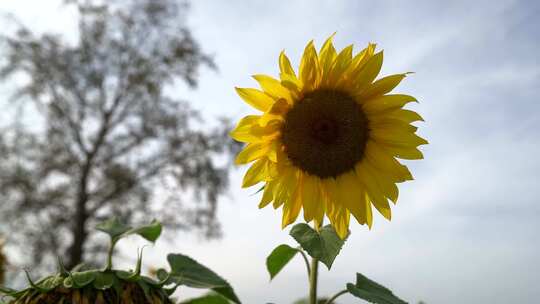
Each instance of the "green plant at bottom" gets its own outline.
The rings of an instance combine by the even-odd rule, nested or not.
[[[60,260],[58,264],[58,272],[35,282],[31,278],[30,274],[26,271],[29,287],[21,290],[0,287],[0,294],[5,294],[9,304],[128,304],[164,304],[173,303],[171,296],[179,286],[208,289],[230,302],[241,304],[230,284],[211,270],[186,255],[178,254],[169,254],[167,258],[171,270],[160,269],[156,270],[156,278],[141,275],[142,261],[142,249],[138,253],[136,268],[129,271],[113,269],[112,258],[115,246],[120,239],[130,235],[139,235],[149,241],[154,242],[159,238],[162,228],[161,223],[154,221],[147,225],[136,227],[130,227],[121,223],[116,219],[112,219],[98,225],[96,229],[106,233],[110,236],[110,243],[106,265],[103,269],[83,270],[79,267],[70,271],[66,270]]]
[[[342,295],[349,294],[370,303],[379,304],[408,304],[396,296],[387,288],[371,280],[359,273],[356,274],[356,281],[353,283],[347,283],[341,291],[328,298],[321,298],[317,296],[318,267],[321,262],[330,270],[335,260],[342,248],[346,240],[340,238],[333,227],[329,225],[315,229],[304,223],[294,225],[289,234],[299,243],[300,247],[293,247],[286,244],[282,244],[276,247],[270,254],[267,259],[266,264],[271,280],[296,256],[300,255],[303,259],[305,263],[310,283],[310,298],[296,302],[299,304],[307,303],[314,304],[336,304],[335,300]],[[311,264],[308,259],[308,254],[311,258]]]

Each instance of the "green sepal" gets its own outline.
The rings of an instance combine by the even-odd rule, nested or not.
[[[137,281],[138,278],[136,273],[131,271],[117,270],[114,271],[114,272],[117,277],[121,280],[129,282],[133,282]]]
[[[57,264],[58,272],[61,276],[65,276],[64,277],[68,275],[68,272],[63,263],[60,256],[58,256],[57,259]]]
[[[290,261],[291,261],[298,252],[299,249],[290,246],[285,244],[281,244],[275,248],[267,258],[266,262],[266,266],[270,276],[271,281]]]
[[[51,290],[49,289],[43,288],[39,286],[33,282],[28,271],[26,270],[24,270],[26,275],[27,280],[30,286],[34,289],[42,293],[46,293],[47,292]]]
[[[98,289],[99,290],[105,290],[110,288],[113,286],[115,279],[117,280],[116,276],[111,272],[106,271],[108,272],[101,272],[97,273],[96,277],[93,283],[94,288]]]
[[[357,273],[356,282],[355,284],[351,283],[347,283],[347,291],[354,296],[374,304],[408,304],[404,301],[395,296],[389,289],[371,280],[359,273]]]
[[[296,224],[291,230],[290,234],[310,256],[319,260],[330,269],[334,261],[346,240],[339,237],[332,226],[330,225],[325,226],[318,232],[305,223]]]
[[[159,287],[158,288],[163,286],[168,282],[170,275],[169,273],[166,273],[165,277],[162,278],[162,279],[156,280],[149,277],[143,276],[141,276],[142,280],[143,280],[147,283],[155,287]]]
[[[77,272],[73,272],[71,273],[71,277],[73,281],[73,287],[78,288],[82,288],[92,283],[95,279],[97,275],[98,271],[96,270],[88,270],[90,271]]]
[[[42,288],[48,291],[52,290],[62,285],[63,283],[63,279],[62,275],[58,274],[57,275],[51,276],[44,279],[37,284],[38,285]]]

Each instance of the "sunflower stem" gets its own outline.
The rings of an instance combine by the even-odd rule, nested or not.
[[[317,293],[318,273],[318,268],[319,260],[315,258],[312,258],[311,263],[309,282],[310,282],[310,288],[309,299],[310,299],[309,303],[312,304],[317,304]]]
[[[114,248],[116,243],[114,240],[111,240],[110,245],[108,249],[107,260],[107,264],[105,270],[109,271],[110,270],[111,270],[113,265],[112,261],[112,257],[114,252]]]
[[[318,273],[319,259],[315,258],[312,258],[309,276],[309,283],[310,287],[309,298],[309,303],[312,304],[317,304],[317,297],[318,277]],[[317,232],[319,232],[321,227],[322,227],[322,222],[319,223],[315,222],[314,227]]]

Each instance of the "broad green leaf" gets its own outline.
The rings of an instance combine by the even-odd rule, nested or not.
[[[200,297],[187,300],[180,303],[178,304],[230,304],[230,302],[225,298],[218,294],[212,293],[208,294],[207,294]]]
[[[170,282],[195,288],[206,288],[211,289],[232,301],[236,303],[240,303],[240,301],[227,281],[222,278],[211,270],[187,256],[180,254],[169,254],[167,258],[171,268],[170,276],[169,280]]]
[[[355,296],[371,303],[378,304],[408,304],[404,301],[395,296],[389,289],[371,280],[359,273],[357,273],[356,284],[348,283],[347,288],[348,292]]]
[[[267,258],[266,263],[267,269],[270,275],[270,278],[273,279],[292,259],[298,252],[298,249],[288,246],[290,245],[283,244],[276,247]]]
[[[324,227],[318,232],[305,223],[301,223],[294,226],[291,230],[290,234],[311,257],[319,259],[323,263],[330,269],[335,259],[339,253],[345,241],[339,237],[332,226],[328,225]]]

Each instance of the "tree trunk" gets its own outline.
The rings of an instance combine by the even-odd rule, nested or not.
[[[84,245],[87,238],[86,223],[88,216],[86,205],[88,200],[87,185],[88,174],[89,170],[85,169],[82,173],[77,197],[75,214],[73,220],[72,234],[73,238],[72,244],[68,250],[67,255],[68,259],[67,268],[71,269],[82,262]]]

